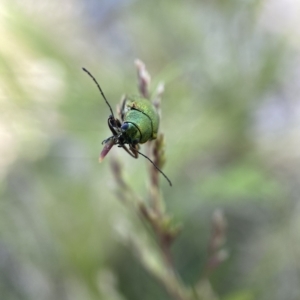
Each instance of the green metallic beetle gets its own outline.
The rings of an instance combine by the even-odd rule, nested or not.
[[[119,116],[120,114],[121,121],[115,117],[113,111],[100,86],[92,74],[84,68],[83,69],[93,80],[96,84],[102,96],[110,109],[111,114],[108,119],[108,125],[113,135],[103,141],[104,147],[100,155],[99,160],[101,162],[114,145],[121,147],[134,158],[138,158],[138,153],[150,161],[157,170],[164,176],[171,186],[173,185],[170,180],[154,163],[151,159],[139,151],[139,145],[151,140],[156,139],[159,126],[159,116],[155,108],[149,100],[140,97],[130,98],[125,97],[122,101]]]

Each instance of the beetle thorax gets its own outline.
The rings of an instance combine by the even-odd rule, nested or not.
[[[125,144],[136,144],[140,142],[142,138],[142,134],[138,126],[133,122],[127,121],[129,122],[124,122],[121,127],[122,134],[120,136],[119,140],[122,144],[122,142]]]

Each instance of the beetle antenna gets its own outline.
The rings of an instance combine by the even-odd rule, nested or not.
[[[166,175],[167,174],[164,174],[162,170],[160,170],[152,160],[148,157],[142,153],[135,149],[135,151],[136,151],[141,155],[150,161],[153,165],[165,178],[169,183],[170,186],[172,186],[172,182],[171,181]]]
[[[87,69],[83,68],[82,68],[84,72],[86,72],[93,80],[96,84],[99,90],[107,105],[108,105],[111,112],[111,114],[113,117],[115,119],[112,108],[105,96],[99,84],[95,78]]]

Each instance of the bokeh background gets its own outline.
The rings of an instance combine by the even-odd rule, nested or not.
[[[121,240],[118,228],[125,222],[139,224],[115,196],[115,183],[110,168],[110,156],[117,156],[124,166],[125,178],[141,196],[147,188],[147,161],[142,158],[135,161],[116,147],[100,165],[98,159],[102,140],[110,135],[107,125],[108,109],[93,82],[80,68],[85,67],[95,75],[114,108],[124,93],[137,94],[136,70],[133,62],[137,57],[143,60],[152,76],[152,89],[161,81],[165,82],[161,128],[165,135],[167,161],[164,170],[174,183],[171,189],[163,178],[161,184],[168,211],[184,227],[173,247],[174,260],[179,273],[187,285],[194,285],[202,275],[211,228],[211,217],[215,209],[222,209],[228,221],[227,241],[228,259],[210,275],[212,287],[222,300],[274,299],[300,299],[300,173],[300,101],[300,5],[298,0],[190,0],[186,1],[80,0],[9,1],[1,0],[0,5],[0,299],[83,299],[130,300],[171,299],[153,277],[145,271],[132,252]]]

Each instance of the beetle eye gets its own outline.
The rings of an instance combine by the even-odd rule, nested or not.
[[[129,125],[128,123],[123,123],[121,127],[122,132],[123,131],[126,131],[128,129]]]

